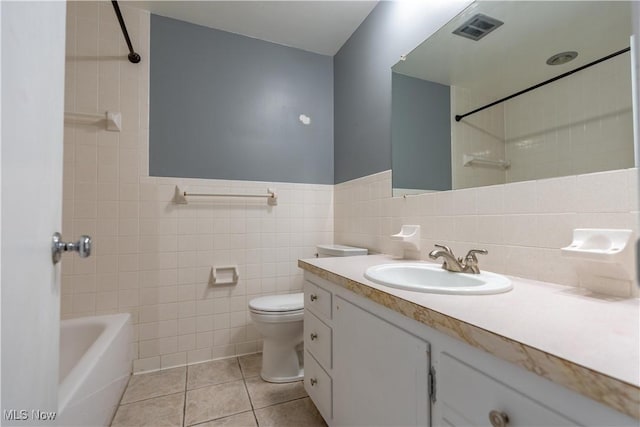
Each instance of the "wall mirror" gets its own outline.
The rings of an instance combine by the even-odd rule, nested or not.
[[[634,167],[630,37],[632,33],[631,2],[563,1],[476,1],[392,67],[392,162],[394,195],[474,187]],[[473,114],[466,114],[501,99],[610,56],[598,63]],[[455,115],[464,117],[456,122]]]

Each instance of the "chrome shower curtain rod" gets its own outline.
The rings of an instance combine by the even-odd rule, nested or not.
[[[458,122],[465,117],[486,109],[503,102],[543,86],[587,68],[627,52],[630,51],[630,47],[628,47],[596,60],[570,71],[564,73],[530,87],[508,96],[464,114],[455,116],[455,121]]]
[[[112,0],[112,4],[113,6],[126,42],[129,50],[128,58],[130,62],[135,63],[140,63],[141,59],[140,55],[134,51],[127,29],[117,1],[116,0]]]

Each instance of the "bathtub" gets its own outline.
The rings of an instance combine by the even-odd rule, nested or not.
[[[132,334],[129,314],[114,314],[65,320],[61,321],[60,340],[60,351],[57,426],[109,426],[131,373],[132,359],[130,351]]]

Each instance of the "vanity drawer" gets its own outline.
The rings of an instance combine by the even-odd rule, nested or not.
[[[490,424],[490,413],[494,411],[494,415],[503,414],[509,419],[506,424],[510,427],[535,425],[542,426],[575,426],[577,422],[567,419],[558,413],[514,389],[508,385],[494,379],[443,352],[436,374],[436,399],[441,401],[442,405],[441,421],[435,424],[456,426],[461,425],[502,425],[499,418]]]
[[[331,293],[316,285],[308,281],[305,281],[304,288],[305,300],[303,305],[320,318],[330,320],[332,316],[332,310]]]
[[[317,362],[309,352],[305,350],[305,358],[304,363],[305,374],[304,383],[305,389],[312,400],[326,421],[330,421],[333,417],[332,410],[332,379]]]
[[[322,366],[328,369],[332,368],[332,330],[313,314],[309,311],[305,309],[304,316],[304,346],[318,361]]]

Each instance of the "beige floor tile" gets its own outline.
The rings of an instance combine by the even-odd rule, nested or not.
[[[251,406],[248,395],[245,388],[244,381],[240,380],[196,389],[187,391],[186,400],[186,406],[185,425],[190,425],[220,418],[251,410]]]
[[[309,398],[305,398],[260,409],[254,410],[260,427],[265,427],[269,426],[280,427],[293,426],[318,427],[327,425],[312,402]]]
[[[123,404],[130,403],[141,400],[185,391],[186,367],[180,367],[151,373],[131,376],[130,380],[121,402]]]
[[[119,406],[111,426],[116,427],[134,426],[137,427],[182,427],[185,392],[165,396],[157,397],[124,405]]]
[[[192,365],[188,367],[187,384],[187,389],[190,390],[200,387],[224,383],[236,380],[242,379],[242,375],[237,358],[219,360]]]
[[[261,368],[262,362],[262,353],[255,353],[257,354],[252,354],[238,357],[239,362],[241,367],[244,378],[247,378],[260,375]]]
[[[260,408],[301,398],[307,396],[303,381],[299,381],[279,384],[266,382],[259,377],[252,377],[245,380],[251,401],[255,409]]]
[[[203,424],[199,424],[194,427],[257,427],[255,417],[252,411],[248,411],[240,414],[227,417],[208,422]]]

